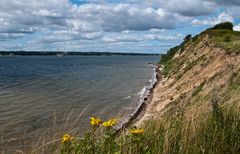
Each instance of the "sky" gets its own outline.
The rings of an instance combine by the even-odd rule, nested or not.
[[[199,33],[203,30],[218,23],[228,21],[234,23],[234,30],[240,31],[240,0],[1,0],[0,11],[0,50],[3,51],[70,51],[93,52],[124,52],[147,53],[166,53],[168,49],[182,42],[183,38],[188,34],[195,35]]]

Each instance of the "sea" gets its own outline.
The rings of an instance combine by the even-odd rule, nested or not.
[[[61,57],[53,56],[0,56],[0,134],[1,138],[0,145],[0,149],[4,147],[11,148],[22,146],[32,146],[33,141],[40,138],[45,137],[61,136],[61,133],[73,133],[80,136],[90,129],[89,119],[91,116],[98,117],[104,120],[115,118],[119,119],[119,124],[124,123],[135,111],[149,91],[149,90],[156,80],[156,67],[148,63],[158,63],[160,56],[65,56]]]

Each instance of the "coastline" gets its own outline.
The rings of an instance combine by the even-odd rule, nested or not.
[[[120,127],[116,129],[116,134],[123,131],[126,128],[133,124],[135,124],[145,115],[146,111],[146,110],[148,106],[151,102],[153,98],[154,92],[154,90],[161,81],[162,79],[162,74],[161,70],[162,66],[157,64],[152,63],[148,63],[155,66],[156,80],[156,81],[149,90],[149,92],[146,97],[144,97],[142,102],[141,103],[136,109],[127,121],[123,123]]]

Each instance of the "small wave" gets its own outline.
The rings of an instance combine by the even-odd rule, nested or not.
[[[150,91],[150,90],[157,81],[157,69],[155,66],[153,70],[154,70],[154,71],[151,77],[152,78],[148,80],[150,81],[145,85],[144,86],[141,90],[142,91],[138,92],[138,95],[140,95],[140,103],[139,101],[140,105],[144,100],[144,97],[145,99],[148,95]]]
[[[143,96],[147,89],[147,87],[145,86],[141,89],[142,90],[138,92],[137,95],[140,95],[140,98]]]
[[[129,99],[133,96],[126,96],[128,97],[124,97],[123,99]]]
[[[157,71],[157,67],[155,66],[153,70],[155,71],[152,74],[151,79],[149,79],[149,82],[145,84],[143,88],[139,92],[134,95],[136,95],[140,96],[139,99],[139,101],[137,107],[136,107],[134,112],[129,114],[128,113],[128,117],[124,117],[124,119],[117,129],[118,129],[122,128],[124,124],[128,123],[131,118],[136,115],[138,111],[139,111],[145,100],[149,95],[151,91],[151,90],[157,82],[157,76],[158,72]]]

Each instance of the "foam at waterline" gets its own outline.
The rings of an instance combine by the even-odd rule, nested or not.
[[[140,109],[145,100],[145,98],[149,97],[150,91],[153,88],[157,81],[157,66],[153,65],[154,67],[154,71],[151,77],[151,78],[147,84],[145,85],[144,86],[141,90],[141,91],[136,94],[139,95],[140,95],[138,103],[138,105],[132,114],[128,114],[128,116],[124,117],[121,118],[119,122],[120,122],[118,126],[116,126],[116,129],[118,129],[122,128],[123,125],[129,122],[129,121]]]
[[[150,89],[153,88],[154,85],[157,81],[157,76],[156,78],[157,74],[157,67],[155,66],[153,70],[154,70],[154,72],[151,77],[152,78],[148,80],[150,81],[145,85],[144,86],[140,92],[138,93],[140,96],[139,101],[140,105],[141,105],[146,97],[148,97],[149,92],[150,94]]]

